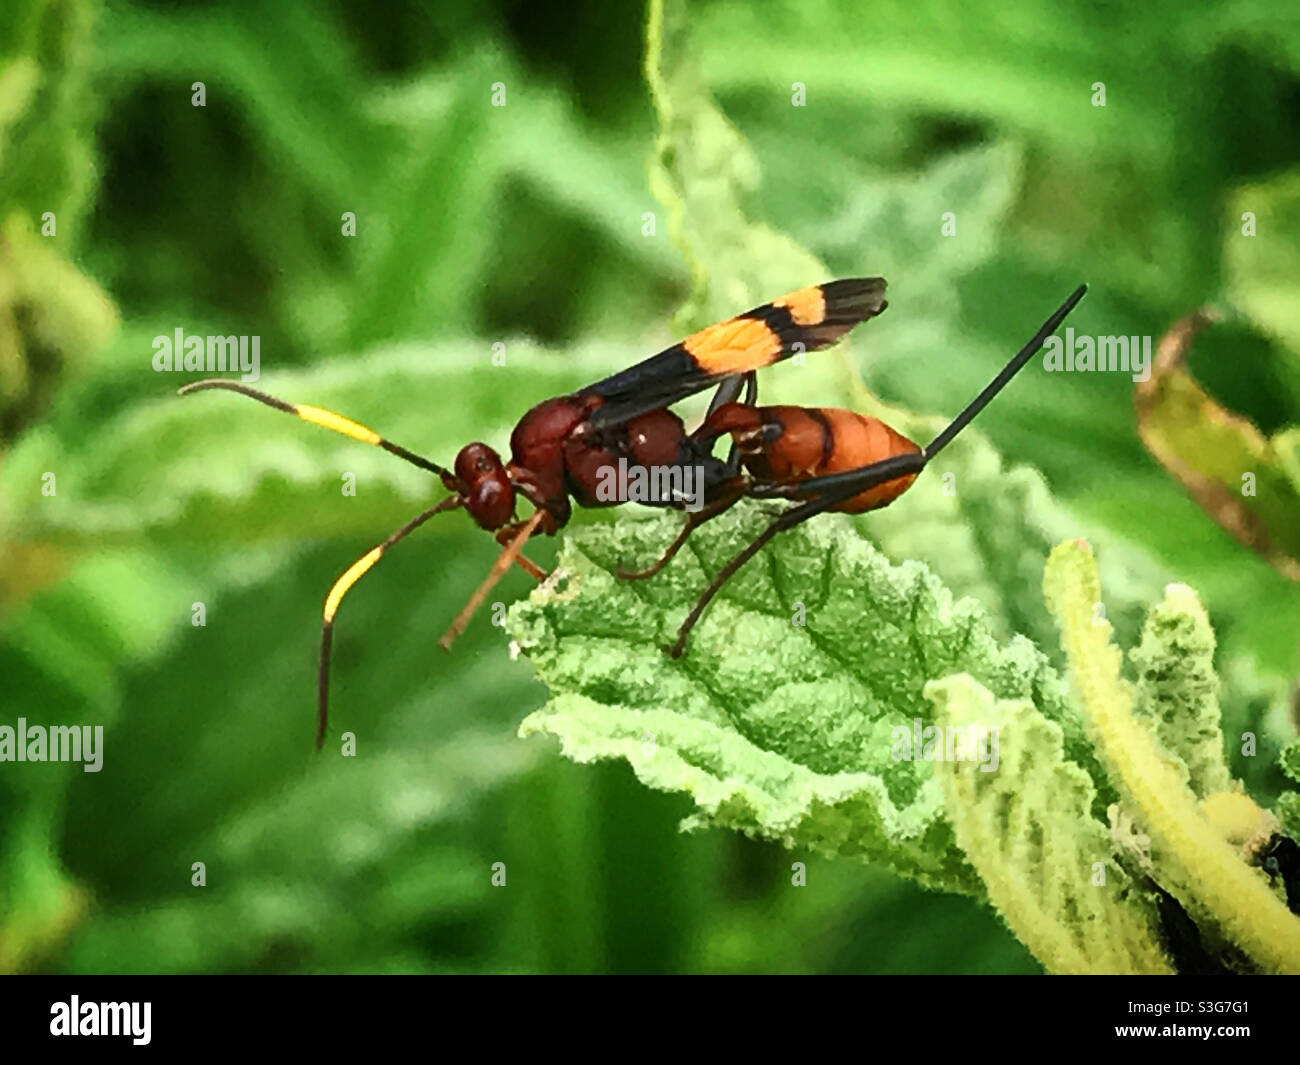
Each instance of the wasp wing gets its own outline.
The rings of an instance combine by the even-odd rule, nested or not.
[[[605,401],[588,419],[596,429],[614,426],[642,413],[667,407],[728,377],[744,374],[780,361],[796,353],[815,351],[832,345],[858,324],[886,310],[884,278],[841,279],[801,289],[707,328],[621,372],[581,390],[580,394],[595,394]]]

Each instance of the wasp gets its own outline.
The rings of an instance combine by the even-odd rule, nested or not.
[[[509,462],[487,443],[475,442],[462,447],[449,469],[340,414],[314,405],[289,402],[237,382],[208,378],[180,388],[182,396],[205,390],[229,390],[318,426],[384,450],[438,477],[451,494],[415,516],[350,566],[331,587],[324,602],[318,676],[316,747],[321,747],[327,729],[332,632],[338,609],[346,593],[390,549],[437,514],[463,508],[482,529],[493,532],[504,548],[490,572],[438,643],[448,648],[499,578],[516,563],[540,581],[547,575],[521,553],[526,540],[538,531],[552,536],[570,520],[572,500],[585,507],[614,505],[622,500],[604,500],[599,490],[602,471],[623,461],[640,468],[693,466],[703,471],[705,511],[722,498],[734,502],[748,485],[734,452],[725,463],[709,454],[709,436],[688,434],[680,417],[667,408],[676,402],[718,385],[710,410],[715,415],[742,396],[749,405],[757,398],[757,370],[799,353],[821,350],[887,308],[883,277],[840,279],[807,287],[706,328],[623,371],[573,393],[541,402],[523,416],[511,434]],[[535,509],[525,521],[516,518],[520,496]],[[658,505],[684,508],[683,500],[667,498]]]
[[[322,745],[328,722],[329,670],[334,620],[346,592],[392,547],[437,514],[462,507],[504,547],[495,565],[438,642],[448,649],[501,576],[516,563],[539,581],[547,575],[521,553],[527,540],[538,531],[552,536],[569,522],[574,501],[585,508],[618,505],[599,491],[604,473],[621,461],[639,469],[693,467],[702,472],[703,501],[659,559],[646,569],[618,574],[627,579],[644,579],[658,573],[685,543],[692,531],[745,498],[787,500],[793,503],[722,567],[685,619],[667,653],[680,657],[690,632],[725,583],[776,535],[826,511],[863,513],[889,505],[910,487],[922,470],[1022,369],[1087,292],[1081,284],[997,375],[929,444],[922,448],[877,419],[843,409],[757,405],[757,370],[799,353],[821,350],[887,308],[883,277],[837,280],[801,289],[709,327],[619,373],[570,394],[542,401],[527,412],[512,431],[508,463],[488,443],[474,442],[462,448],[448,469],[335,412],[311,405],[291,403],[237,382],[214,378],[183,386],[181,395],[214,388],[233,391],[308,422],[383,449],[439,477],[451,494],[418,514],[350,566],[330,588],[324,604],[318,676],[317,749]],[[671,405],[717,385],[704,422],[690,434]],[[726,461],[712,455],[716,440],[729,435],[733,442]],[[535,508],[525,521],[516,516],[520,496]],[[669,497],[649,503],[686,510],[683,499]]]

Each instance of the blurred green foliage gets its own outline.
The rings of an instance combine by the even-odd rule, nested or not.
[[[471,438],[502,446],[523,409],[657,350],[688,320],[731,312],[819,275],[884,274],[892,305],[849,356],[772,371],[767,398],[872,403],[854,383],[916,410],[953,413],[1080,279],[1092,287],[1073,324],[1080,333],[1157,335],[1188,309],[1217,298],[1241,313],[1200,341],[1190,367],[1211,394],[1270,434],[1300,421],[1295,322],[1300,255],[1294,232],[1241,236],[1241,212],[1293,219],[1300,171],[1300,11],[1277,0],[1117,8],[1089,3],[696,3],[666,41],[692,54],[688,84],[646,87],[642,9],[589,4],[558,18],[539,5],[291,0],[187,5],[11,0],[0,15],[0,627],[1,722],[105,723],[105,768],[0,764],[0,966],[70,971],[1038,971],[1026,951],[976,902],[925,893],[888,875],[718,833],[678,834],[687,801],[644,791],[624,767],[576,768],[514,730],[546,693],[484,613],[448,658],[433,643],[495,554],[462,514],[438,521],[389,557],[348,599],[335,640],[335,726],[358,733],[359,758],[309,757],[318,608],[330,580],[438,490],[386,456],[226,396],[174,397],[185,376],[153,373],[151,338],[173,332],[259,335],[267,390],[338,409],[443,462]],[[973,499],[961,525],[909,498],[858,526],[897,560],[921,526],[946,583],[989,603],[996,624],[1035,634],[1043,542],[1080,531],[1139,588],[1175,577],[1199,589],[1219,638],[1230,768],[1265,793],[1281,784],[1269,765],[1289,728],[1277,707],[1295,668],[1300,599],[1294,586],[1223,533],[1140,448],[1127,376],[1025,374],[979,426],[1010,464],[1008,499]],[[702,144],[682,116],[730,133],[730,149],[686,174],[674,145]],[[1023,548],[972,532],[997,527],[1001,507],[1045,525]],[[1260,756],[1243,759],[1233,736],[1258,730]],[[808,862],[808,887],[790,888],[790,861]],[[939,238],[942,212],[958,213],[958,240]],[[500,588],[506,602],[528,590],[514,574]],[[190,887],[192,862],[206,862],[208,887]],[[506,862],[508,887],[490,886],[492,862]],[[963,462],[999,461],[977,440]],[[357,237],[340,236],[344,211],[357,213]],[[358,496],[340,494],[341,473],[356,473]]]

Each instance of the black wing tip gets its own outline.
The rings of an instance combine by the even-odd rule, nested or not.
[[[847,290],[883,292],[887,285],[886,279],[882,277],[865,277],[845,278],[833,280],[823,283],[822,288],[827,291]]]
[[[830,324],[861,321],[879,314],[887,308],[888,304],[884,297],[887,283],[883,277],[841,279],[820,285],[825,303],[825,323]]]

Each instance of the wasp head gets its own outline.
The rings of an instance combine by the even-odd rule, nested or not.
[[[490,531],[500,529],[512,520],[515,507],[515,490],[497,452],[484,443],[472,443],[462,448],[455,459],[454,470],[466,508],[479,526]]]

